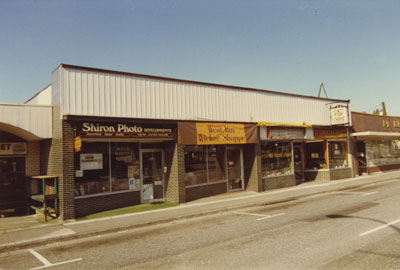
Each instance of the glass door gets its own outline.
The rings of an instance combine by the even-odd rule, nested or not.
[[[293,144],[294,158],[294,171],[295,175],[296,183],[298,182],[301,183],[304,179],[304,170],[303,151],[303,143],[295,143]]]
[[[228,148],[227,151],[227,165],[228,191],[237,190],[242,190],[244,189],[243,176],[243,167],[242,152],[241,148]]]
[[[141,194],[142,202],[156,201],[160,201],[164,199],[164,184],[163,161],[163,154],[162,150],[142,150],[141,155],[142,163],[142,174],[141,172],[142,183]]]

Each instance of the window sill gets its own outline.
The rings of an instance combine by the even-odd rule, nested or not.
[[[75,199],[82,199],[96,197],[112,195],[124,193],[133,192],[140,192],[140,190],[124,190],[120,191],[108,192],[98,193],[92,194],[79,196],[75,196]]]

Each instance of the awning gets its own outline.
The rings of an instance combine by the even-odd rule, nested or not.
[[[273,126],[286,127],[303,127],[303,128],[307,127],[311,128],[313,126],[304,122],[298,123],[294,123],[276,122],[256,122],[257,124],[257,126],[264,126],[269,127]]]
[[[382,132],[370,131],[366,131],[364,132],[360,132],[352,133],[352,135],[350,136],[357,137],[376,138],[385,138],[389,139],[391,138],[396,139],[400,139],[400,133],[396,132]]]

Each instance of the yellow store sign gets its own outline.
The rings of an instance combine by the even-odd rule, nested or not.
[[[242,144],[246,143],[246,137],[244,124],[233,124],[211,123],[196,123],[196,127],[197,143],[198,145],[219,144]]]

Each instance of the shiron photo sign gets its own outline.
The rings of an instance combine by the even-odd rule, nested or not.
[[[250,124],[222,123],[191,122],[180,122],[178,125],[178,143],[186,145],[201,145],[224,144],[236,144],[257,143],[258,139],[257,126]]]
[[[93,137],[134,138],[175,138],[175,131],[173,127],[140,124],[128,123],[114,123],[92,122],[84,122],[77,125],[77,136],[84,137]]]

